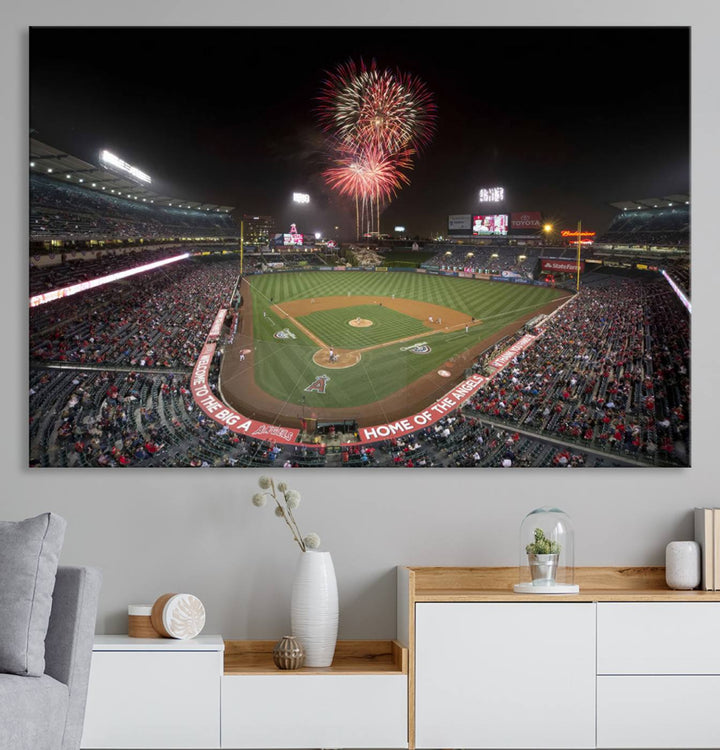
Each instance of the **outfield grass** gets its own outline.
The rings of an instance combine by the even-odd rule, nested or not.
[[[300,405],[304,401],[308,408],[365,405],[394,393],[428,372],[436,370],[453,356],[489,338],[505,326],[565,294],[550,288],[399,272],[300,272],[248,277],[252,290],[256,382],[268,393],[284,401]],[[416,333],[401,334],[396,327],[388,338],[374,339],[376,335],[384,336],[388,324],[418,325],[417,333],[428,332],[418,340],[427,342],[431,349],[430,354],[420,355],[402,349],[402,344],[364,352],[359,365],[345,369],[324,369],[313,362],[312,357],[319,347],[299,329],[271,312],[271,305],[292,300],[349,294],[391,296],[443,305],[482,320],[483,324],[468,331],[431,332],[422,322],[380,306],[369,305],[315,312],[303,317],[300,322],[327,343],[340,348],[358,348]],[[304,390],[321,373],[329,376],[326,394],[309,393]],[[355,329],[347,325],[347,320],[358,316],[373,320],[377,324],[367,329]],[[273,334],[287,327],[296,338],[279,340]],[[363,336],[349,343],[347,336]]]
[[[328,345],[341,348],[358,349],[422,333],[430,329],[421,321],[388,308],[377,305],[360,305],[316,312],[296,318],[299,322]],[[366,328],[358,328],[351,326],[348,322],[356,318],[371,320],[373,325]]]

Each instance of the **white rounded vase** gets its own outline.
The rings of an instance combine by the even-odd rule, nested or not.
[[[682,590],[691,590],[697,587],[701,581],[701,552],[700,545],[694,541],[672,541],[666,547],[666,582],[671,589]]]
[[[338,595],[335,571],[330,553],[310,550],[301,553],[292,589],[291,608],[291,626],[292,634],[303,646],[305,653],[305,667],[326,667],[332,664],[337,640],[338,620]]]

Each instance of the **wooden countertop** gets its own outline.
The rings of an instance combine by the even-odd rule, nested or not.
[[[418,567],[406,566],[409,573],[409,592],[412,602],[521,602],[525,601],[592,602],[598,601],[641,602],[720,601],[720,591],[691,590],[687,591],[672,590],[665,585],[665,567],[579,567],[575,569],[575,581],[580,587],[579,594],[521,594],[513,592],[513,585],[518,582],[518,567]]]
[[[408,674],[408,650],[396,641],[338,641],[333,662],[330,667],[318,668],[305,667],[295,670],[281,670],[276,667],[272,658],[272,651],[277,641],[255,641],[227,640],[225,644],[224,675],[262,674],[266,675],[353,674]]]

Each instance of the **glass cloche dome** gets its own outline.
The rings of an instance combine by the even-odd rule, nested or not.
[[[513,590],[519,593],[531,593],[566,594],[579,592],[579,587],[574,581],[574,531],[569,517],[561,509],[544,506],[531,511],[525,518],[520,526],[518,581]]]

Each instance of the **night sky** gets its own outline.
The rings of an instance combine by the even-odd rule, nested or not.
[[[560,228],[583,222],[583,228],[604,231],[615,213],[606,203],[690,191],[690,109],[689,30],[685,28],[356,28],[112,28],[32,28],[30,35],[30,125],[36,138],[95,164],[103,147],[153,176],[153,189],[162,194],[234,206],[238,214],[274,214],[282,228],[295,220],[299,231],[331,233],[336,225],[345,239],[354,235],[354,204],[331,193],[320,177],[326,159],[315,110],[325,72],[348,60],[376,60],[379,67],[399,68],[421,78],[434,95],[438,110],[436,136],[415,162],[410,185],[402,189],[380,218],[383,232],[401,223],[412,236],[445,232],[448,214],[540,211]],[[504,185],[506,204],[485,211],[477,201],[478,188]],[[292,206],[291,193],[296,190],[311,193],[311,206]]]

